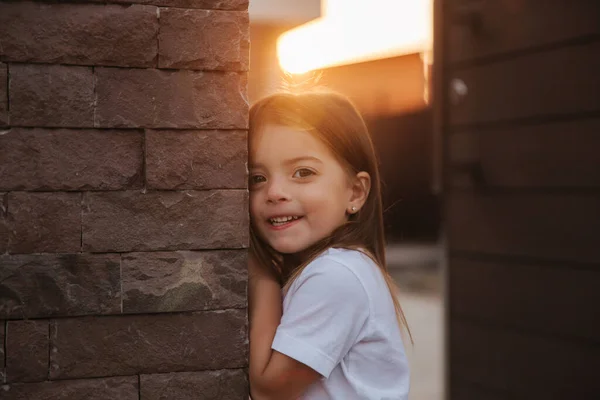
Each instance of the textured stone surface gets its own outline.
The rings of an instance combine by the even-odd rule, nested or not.
[[[47,380],[48,373],[49,351],[49,322],[46,320],[31,320],[29,321],[9,321],[6,334],[6,346],[7,350],[6,359],[6,374],[7,382],[33,382]]]
[[[0,314],[0,318],[35,318],[51,316],[66,316],[121,313],[120,256],[116,254],[38,254],[34,255],[0,255]]]
[[[238,251],[174,252],[129,253],[122,256],[122,268],[123,311],[139,313],[156,312],[189,311],[246,307],[247,250],[236,250]]]
[[[133,191],[121,192],[89,192],[84,194],[83,221],[83,250],[93,252],[161,250],[186,250],[220,248],[237,248],[246,247],[248,242],[248,197],[246,191],[238,190],[217,191],[197,191],[171,192],[163,191],[142,193]]]
[[[172,399],[183,400],[231,400],[236,399],[243,400],[248,399],[248,384],[246,376],[243,370],[221,370],[217,371],[185,372],[178,373],[166,374],[140,375],[140,398],[144,400],[168,400]]]
[[[190,8],[209,9],[232,10],[247,10],[248,8],[249,0],[110,0],[114,3],[124,3],[129,4],[133,3],[138,4],[148,4],[169,7]],[[90,2],[105,3],[107,0],[89,0]]]
[[[138,376],[130,377],[115,377],[98,379],[70,380],[57,381],[37,383],[17,383],[3,386],[0,390],[0,398],[8,400],[35,400],[39,399],[52,400],[139,400],[138,385]]]
[[[247,12],[216,11],[208,10],[195,10],[175,8],[162,8],[160,12],[159,56],[158,63],[159,68],[180,68],[185,69],[243,71],[248,70],[249,50],[249,21]]]
[[[146,131],[146,176],[148,187],[159,189],[191,189],[246,188],[247,184],[247,140],[245,131],[161,131]]]
[[[51,347],[50,378],[100,377],[109,375],[126,375],[139,373],[178,372],[205,369],[243,368],[247,365],[246,310],[233,310],[202,312],[191,314],[166,314],[110,317],[72,318],[55,320],[51,326]]]
[[[0,137],[0,177],[0,190],[109,190],[134,188],[141,188],[143,184],[143,132],[136,131],[42,129],[13,128]]]
[[[13,253],[69,252],[78,252],[81,247],[81,193],[55,192],[57,193],[10,192],[7,197],[8,211],[9,239],[8,252]]]
[[[7,64],[0,63],[0,127],[8,125],[9,121],[8,116],[8,68]]]
[[[54,63],[59,64],[130,66],[141,67],[155,66],[157,51],[158,16],[156,7],[139,5],[128,7],[117,5],[63,4],[43,4],[30,2],[0,3],[0,37],[2,41],[0,56],[5,61]]]
[[[97,84],[97,106],[95,127],[132,127],[226,129],[247,128],[248,106],[246,95],[246,74],[229,72],[168,71],[147,69],[96,68]]]
[[[6,321],[2,320],[0,320],[0,372],[1,370],[0,375],[4,372],[2,371],[5,366],[5,356],[4,347],[5,339],[5,329]],[[4,382],[3,381],[1,375],[0,377],[0,383]]]
[[[6,220],[6,216],[7,206],[6,202],[7,200],[7,194],[0,192],[0,254],[4,253],[8,250],[9,231],[8,224]]]
[[[94,111],[94,79],[92,67],[82,67],[55,65],[42,65],[10,64],[10,111],[11,125],[24,126],[69,127],[92,127]]]

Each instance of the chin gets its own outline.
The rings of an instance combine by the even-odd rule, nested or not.
[[[293,243],[285,241],[274,242],[270,243],[270,246],[278,252],[284,254],[292,254],[300,252],[304,250],[310,246],[304,246],[300,245],[299,246],[297,242]]]

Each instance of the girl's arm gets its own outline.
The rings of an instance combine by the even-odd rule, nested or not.
[[[265,267],[260,265],[254,257],[250,256],[249,263],[249,308],[250,330],[250,362],[249,371],[251,396],[253,400],[268,400],[275,399],[280,400],[297,399],[320,375],[311,368],[285,355],[271,349],[274,337],[282,315],[282,303],[281,288],[275,276]]]

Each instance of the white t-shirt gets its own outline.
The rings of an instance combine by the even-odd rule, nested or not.
[[[305,400],[407,400],[409,390],[409,369],[392,299],[388,287],[378,266],[367,255],[355,250],[330,248],[312,261],[291,285],[283,300],[283,315],[271,348],[312,368],[323,377],[309,387],[301,398]]]

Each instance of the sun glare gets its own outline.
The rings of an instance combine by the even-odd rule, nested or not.
[[[323,68],[427,51],[430,47],[432,34],[432,0],[322,0],[322,17],[286,32],[279,37],[277,44],[278,57],[281,67],[287,72],[299,74]]]

